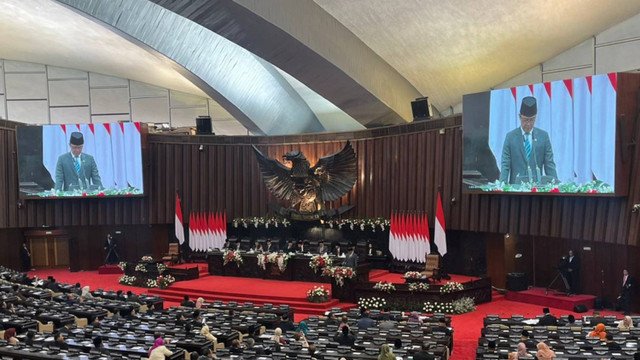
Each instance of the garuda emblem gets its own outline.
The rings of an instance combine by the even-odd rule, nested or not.
[[[357,177],[357,160],[354,150],[348,140],[343,149],[337,153],[320,158],[313,168],[301,151],[292,151],[282,156],[284,160],[291,163],[291,168],[278,161],[265,156],[260,150],[253,146],[258,161],[265,185],[277,198],[290,202],[290,209],[277,209],[281,215],[293,215],[298,214],[310,220],[332,215],[325,212],[325,202],[331,202],[339,199],[351,190],[355,184]],[[352,206],[342,207],[341,213],[351,208]]]

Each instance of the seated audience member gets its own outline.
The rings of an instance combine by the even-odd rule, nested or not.
[[[276,246],[274,246],[271,239],[267,239],[266,242],[265,246],[263,248],[263,252],[269,253],[270,252],[275,252],[277,251]]]
[[[125,319],[129,320],[133,320],[137,318],[136,315],[136,310],[135,308],[131,308],[131,310],[126,313],[125,318]]]
[[[5,314],[9,313],[8,304],[4,301],[3,300],[0,304],[0,313],[4,313]]]
[[[306,242],[302,240],[300,240],[298,241],[297,252],[305,254],[304,253],[308,252],[308,246]]]
[[[292,331],[295,330],[293,323],[289,318],[287,314],[281,315],[281,319],[278,325],[277,325],[282,331],[285,335],[288,331]]]
[[[361,316],[359,320],[358,318],[357,325],[358,329],[363,330],[365,330],[376,325],[374,320],[370,318],[368,313],[364,308],[362,309],[361,310]]]
[[[301,332],[306,336],[309,332],[310,331],[306,322],[301,320],[298,326],[298,331]]]
[[[576,320],[574,315],[573,314],[569,314],[567,317],[567,323],[565,325],[569,326],[573,326],[576,325]]]
[[[207,340],[209,340],[213,342],[217,341],[216,337],[212,334],[210,332],[208,325],[204,324],[203,324],[201,329],[200,331],[200,335],[204,336]]]
[[[62,327],[58,329],[58,331],[64,334],[69,334],[73,328],[73,322],[68,322],[70,323],[67,323]]]
[[[261,253],[265,252],[264,247],[261,241],[256,241],[255,244],[255,249],[254,247],[255,252]]]
[[[394,341],[393,351],[394,350],[401,350],[402,348],[402,339],[400,338],[396,338]]]
[[[69,349],[69,345],[64,341],[64,338],[63,333],[59,332],[55,332],[53,336],[54,338],[54,342],[53,346],[57,347],[62,350],[67,350]]]
[[[200,310],[195,310],[193,313],[192,318],[194,323],[199,324],[202,322],[202,318],[201,315]],[[230,316],[232,316],[234,315],[230,313]]]
[[[189,353],[189,355],[190,359],[195,360],[199,360],[200,356],[200,353],[197,351],[193,351]]]
[[[388,319],[389,320],[395,320],[395,317],[391,315],[390,310],[390,308],[385,306],[381,312],[380,311],[379,319],[382,320]]]
[[[344,256],[344,254],[341,249],[339,244],[337,244],[335,245],[334,254],[335,256],[342,257]]]
[[[169,343],[167,340],[166,342],[160,337],[155,340],[153,345],[150,349],[148,355],[148,360],[164,360],[168,356],[173,355],[173,352],[166,348],[165,344]]]
[[[531,339],[529,331],[525,330],[522,330],[521,335],[521,342],[525,344],[527,349],[535,349],[536,347],[536,343]]]
[[[351,332],[349,327],[348,325],[344,325],[341,329],[339,333],[335,335],[333,340],[339,343],[339,345],[352,347],[355,343],[355,335]]]
[[[240,342],[238,339],[234,339],[231,343],[230,349],[230,353],[234,355],[240,355],[243,353],[244,347]]]
[[[296,344],[299,344],[303,346],[301,347],[309,347],[309,342],[308,342],[306,337],[302,331],[299,331],[294,334],[293,335],[293,339]]]
[[[435,332],[440,332],[445,334],[446,335],[452,335],[452,334],[451,330],[447,327],[446,322],[446,318],[444,317],[442,317],[438,319],[438,325],[432,330]]]
[[[325,320],[325,324],[328,325],[338,325],[339,323],[334,312],[330,312],[328,315],[327,319]]]
[[[230,243],[229,239],[225,239],[225,241],[223,245],[222,249],[230,249]]]
[[[380,353],[378,356],[378,360],[395,360],[396,358],[388,344],[383,344],[380,349]]]
[[[612,351],[613,350],[622,350],[620,345],[613,340],[613,334],[609,333],[610,334],[606,334],[605,341],[606,347],[607,345],[608,350]]]
[[[194,335],[190,333],[192,332],[193,327],[191,323],[187,323],[185,324],[184,325],[184,334],[187,336]]]
[[[14,328],[10,328],[6,330],[5,331],[4,336],[4,340],[8,342],[11,345],[17,345],[19,341],[16,337],[16,329]]]
[[[234,249],[232,249],[239,252],[242,251],[241,245],[242,247],[242,242],[239,240],[235,242]]]
[[[601,317],[599,312],[597,311],[593,311],[592,316],[589,323],[590,326],[596,326],[596,325],[601,323],[606,325],[607,323],[604,318]]]
[[[308,355],[311,356],[312,359],[315,359],[316,348],[315,344],[310,344],[308,348]]]
[[[367,244],[367,248],[366,255],[369,256],[375,256],[376,254],[372,241]]]
[[[318,243],[318,248],[317,246],[316,253],[319,255],[323,255],[327,253],[328,253],[329,249],[325,246],[324,241],[320,240]]]
[[[426,342],[423,342],[421,346],[421,347],[420,351],[414,353],[413,358],[415,360],[435,360],[435,356],[429,353],[428,353],[430,345]]]
[[[180,305],[180,306],[185,307],[195,307],[195,303],[192,301],[190,299],[188,295],[184,295],[183,301]]]
[[[538,352],[537,350],[536,356],[538,360],[550,360],[556,357],[556,356],[555,352],[550,349],[544,342],[540,342],[537,345]]]
[[[605,325],[601,323],[600,323],[595,326],[594,330],[589,333],[588,336],[589,337],[599,338],[603,340],[606,338]]]
[[[93,296],[90,291],[90,287],[88,286],[84,286],[82,289],[81,295],[80,296],[85,299],[89,299],[94,297]]]
[[[487,344],[487,353],[492,354],[497,352],[497,348],[496,343],[494,340],[489,340]]]
[[[347,315],[343,315],[341,318],[340,324],[339,325],[338,330],[341,330],[344,326],[348,326],[348,319]]]
[[[293,240],[289,240],[287,243],[287,244],[283,250],[283,252],[288,253],[295,253],[297,249],[295,245]]]
[[[385,318],[378,324],[378,328],[381,330],[388,330],[393,329],[396,327],[397,323],[387,318]]]
[[[186,324],[186,320],[184,314],[182,313],[178,313],[176,316],[176,325],[179,326],[183,326]]]
[[[631,317],[627,315],[619,323],[617,328],[621,331],[628,331],[634,327],[633,322]]]
[[[281,327],[280,329],[279,327],[274,330],[274,333],[270,339],[271,340],[275,342],[277,343],[275,344],[279,344],[283,345],[286,344],[286,340],[283,338],[282,333],[283,333]]]
[[[546,326],[557,326],[558,322],[556,317],[550,314],[549,308],[543,308],[543,316],[539,321],[537,325]]]
[[[199,356],[197,359],[197,360],[201,360],[216,359],[216,356],[214,352],[211,348],[207,348],[209,349],[203,349],[201,352],[200,358]]]
[[[205,302],[204,298],[200,297],[196,300],[195,307],[197,309],[206,308],[205,303]]]
[[[76,304],[77,303],[76,298],[76,294],[72,292],[71,292],[67,294],[67,298],[65,302],[66,302],[67,305],[72,306]]]
[[[101,353],[99,354],[109,355],[109,351],[105,348],[102,340],[102,337],[98,335],[99,336],[94,337],[93,341],[94,347]]]
[[[423,323],[422,319],[420,318],[420,314],[416,311],[412,311],[414,312],[411,312],[407,320],[408,324],[409,322],[413,322],[421,324]]]
[[[25,345],[30,346],[32,346],[34,342],[35,336],[36,333],[34,331],[30,330],[29,330],[26,335],[25,340]]]
[[[130,291],[127,291],[126,301],[128,302],[137,303],[141,303],[139,296],[129,290]]]
[[[124,295],[124,291],[122,290],[118,290],[116,293],[116,299],[120,301],[126,301],[126,297]]]
[[[517,352],[509,353],[508,358],[510,360],[530,359],[534,358],[532,354],[528,353],[527,349],[527,345],[523,342],[519,342],[517,348]]]

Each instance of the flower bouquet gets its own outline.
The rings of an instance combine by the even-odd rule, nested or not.
[[[165,289],[170,285],[175,282],[175,278],[174,277],[170,275],[165,275],[167,276],[159,275],[156,280],[157,286],[161,289]]]
[[[229,250],[225,250],[223,254],[223,266],[225,266],[230,262],[235,262],[238,267],[243,263],[243,259],[239,251]]]
[[[424,303],[423,310],[424,312],[433,314],[434,313],[457,314],[461,314],[471,312],[475,310],[474,299],[467,297],[462,298],[451,302],[439,302],[437,301]]]
[[[135,267],[135,271],[144,272],[148,272],[146,264],[142,263],[138,263]]]
[[[344,279],[352,279],[356,277],[356,272],[350,267],[342,267],[336,266],[338,267],[324,267],[322,276],[328,276],[334,279],[334,280],[338,286],[344,286]]]
[[[444,294],[447,293],[452,293],[452,292],[464,290],[464,285],[458,282],[449,282],[445,284],[440,288],[440,293]]]
[[[140,260],[142,262],[153,262],[153,257],[151,256],[142,256]]]
[[[154,279],[148,279],[145,285],[148,288],[154,288],[158,287],[158,284],[156,280]]]
[[[327,289],[323,286],[317,287],[319,286],[314,286],[314,288],[309,290],[306,294],[307,298],[308,301],[314,303],[323,303],[328,301],[329,297],[329,290]]]
[[[372,297],[368,298],[362,298],[358,299],[358,307],[370,310],[373,309],[380,309],[380,310],[384,309],[387,305],[386,299],[378,297]]]
[[[327,267],[331,267],[332,263],[332,259],[327,255],[314,255],[316,256],[312,256],[310,260],[309,265],[314,271],[316,274],[318,271],[322,271]]]
[[[424,275],[422,273],[415,271],[409,271],[404,274],[404,278],[413,279],[418,279],[423,278]]]
[[[162,263],[158,263],[157,266],[158,273],[161,274],[166,271],[168,267],[164,264]]]
[[[119,262],[118,266],[121,270],[125,271],[126,267],[127,267],[127,263],[123,261],[122,261],[120,262]]]
[[[123,275],[119,280],[119,283],[125,285],[133,285],[136,280],[136,277],[134,276]]]
[[[287,266],[287,263],[290,257],[290,254],[269,253],[267,254],[259,254],[257,257],[258,262],[258,266],[265,270],[266,270],[266,263],[272,263],[277,265],[280,272],[284,272]]]
[[[396,290],[396,289],[393,283],[385,281],[382,281],[377,283],[373,286],[373,290],[374,289],[385,292],[390,293]]]
[[[414,292],[424,292],[428,291],[429,287],[429,284],[427,283],[417,282],[419,283],[410,283],[409,286],[409,291]]]

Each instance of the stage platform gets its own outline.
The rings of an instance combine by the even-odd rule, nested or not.
[[[117,265],[103,265],[98,268],[98,274],[102,275],[105,274],[122,274],[124,273],[122,269]]]
[[[527,290],[516,292],[508,291],[505,297],[507,300],[530,304],[539,305],[543,307],[551,307],[569,311],[573,311],[576,305],[584,305],[588,309],[592,309],[594,304],[595,296],[591,295],[578,295],[566,296],[563,292],[550,291],[546,295],[546,288],[537,288],[535,287]]]

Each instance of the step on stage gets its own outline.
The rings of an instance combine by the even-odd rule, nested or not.
[[[591,295],[582,295],[584,294],[568,296],[561,292],[553,291],[546,292],[546,288],[539,288],[535,287],[530,289],[522,291],[508,291],[505,297],[507,300],[531,304],[538,305],[545,307],[552,307],[574,312],[575,305],[583,305],[588,309],[592,309],[594,305],[595,296]]]

